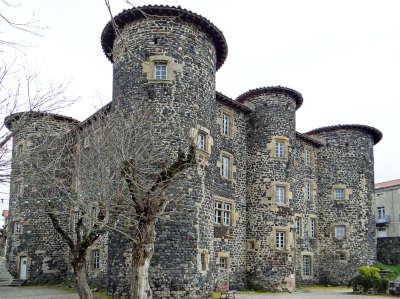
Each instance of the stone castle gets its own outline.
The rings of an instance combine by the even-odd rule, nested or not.
[[[275,290],[293,290],[296,285],[320,283],[342,284],[348,281],[361,265],[374,263],[376,256],[374,201],[374,170],[373,147],[383,136],[377,129],[362,125],[341,125],[319,128],[306,133],[296,132],[296,112],[304,100],[299,92],[285,87],[264,87],[247,91],[234,100],[215,90],[215,75],[227,56],[227,44],[221,31],[204,17],[179,7],[159,6],[144,6],[123,11],[113,19],[120,30],[117,35],[111,22],[103,29],[101,41],[106,56],[113,64],[113,100],[99,112],[113,113],[114,109],[131,109],[133,114],[144,103],[157,112],[152,124],[159,129],[159,140],[172,148],[178,143],[192,138],[197,144],[197,152],[206,163],[202,179],[195,169],[183,182],[187,192],[172,222],[160,222],[157,229],[157,241],[151,269],[151,284],[156,297],[201,298],[222,283],[229,283],[230,288],[255,288]],[[29,112],[30,125],[14,131],[13,124],[22,114],[10,115],[5,123],[13,133],[13,161],[10,197],[11,229],[8,240],[7,255],[10,274],[33,283],[62,279],[68,272],[68,250],[46,217],[34,204],[35,190],[45,187],[31,183],[34,173],[25,176],[18,162],[19,155],[23,154],[28,160],[37,140],[65,134],[77,127],[79,150],[85,150],[84,140],[92,133],[88,129],[95,121],[96,113],[83,123],[60,115]],[[107,289],[110,294],[125,296],[128,288],[127,241],[119,234],[110,232],[94,245],[88,258],[88,270],[91,281]],[[162,134],[163,130],[174,130],[169,134]]]

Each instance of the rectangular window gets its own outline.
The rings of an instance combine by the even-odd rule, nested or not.
[[[222,158],[222,168],[221,173],[222,171],[222,177],[229,179],[230,177],[230,157],[228,156],[223,155]]]
[[[339,226],[335,226],[335,237],[338,239],[342,239],[344,238],[346,233],[346,229],[344,225],[337,225]]]
[[[275,146],[275,151],[276,157],[280,158],[284,158],[285,154],[285,143],[281,141],[276,141]]]
[[[347,260],[347,257],[346,252],[339,252],[339,256],[338,254],[339,258],[339,260],[343,261]]]
[[[385,208],[383,207],[378,207],[377,209],[378,215],[378,219],[380,220],[384,220],[385,218]]]
[[[344,200],[345,196],[344,195],[344,189],[335,189],[335,199],[338,200]]]
[[[206,254],[205,252],[202,252],[200,256],[201,265],[201,269],[202,271],[206,271],[207,269]]]
[[[226,257],[220,257],[219,260],[219,265],[220,269],[226,270],[228,267],[228,258]]]
[[[284,205],[286,201],[285,196],[286,198],[286,191],[284,186],[276,186],[276,195],[275,193],[276,201],[277,205]]]
[[[95,225],[94,224],[96,223],[97,219],[98,212],[97,207],[92,207],[90,211],[90,222],[89,220],[90,227]]]
[[[93,250],[92,253],[92,265],[93,269],[99,269],[100,267],[100,259],[99,250]]]
[[[230,116],[224,113],[223,114],[223,134],[227,136],[230,136],[231,128],[231,121]]]
[[[14,225],[14,233],[18,234],[21,233],[22,233],[22,226],[19,222],[15,222]]]
[[[17,149],[17,156],[21,156],[23,152],[23,144],[18,144]]]
[[[205,151],[206,149],[206,134],[202,132],[199,132],[197,138],[197,147],[200,149]]]
[[[316,222],[317,221],[313,218],[311,218],[310,221],[310,236],[311,238],[315,238]]]
[[[302,236],[302,218],[300,217],[296,217],[296,235],[300,237]]]
[[[155,79],[158,80],[167,80],[167,64],[165,63],[156,63],[155,66]]]
[[[284,249],[285,247],[285,232],[281,232],[280,231],[276,232],[276,248],[280,249]]]
[[[311,266],[311,256],[307,255],[304,255],[303,258],[303,275],[306,276],[311,276],[312,271]]]
[[[308,200],[312,200],[312,186],[311,182],[306,182],[306,199]]]
[[[20,183],[16,183],[15,186],[15,191],[16,195],[20,195],[22,190],[21,184]]]
[[[378,227],[377,230],[377,237],[379,238],[383,237],[387,237],[387,231],[386,227]]]
[[[230,226],[231,224],[232,208],[232,204],[223,202],[216,201],[218,202],[215,202],[215,224]]]
[[[310,151],[306,149],[304,152],[304,159],[305,165],[308,165],[306,166],[310,165],[311,160],[311,156]]]

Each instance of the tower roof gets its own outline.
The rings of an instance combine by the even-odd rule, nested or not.
[[[341,129],[348,130],[357,130],[362,131],[372,136],[373,140],[374,140],[374,144],[377,144],[382,138],[382,132],[377,129],[373,127],[364,125],[354,124],[344,124],[340,125],[328,126],[315,129],[305,133],[305,135],[312,135],[317,134],[323,132],[327,132],[341,130]]]
[[[6,127],[10,130],[12,129],[12,123],[13,121],[21,119],[23,117],[29,118],[48,117],[58,120],[72,123],[77,124],[81,123],[80,122],[70,117],[57,114],[44,112],[36,111],[27,111],[25,112],[18,112],[10,115],[6,117],[4,122]]]
[[[148,6],[134,7],[123,11],[114,17],[114,21],[118,28],[120,29],[128,24],[138,20],[145,19],[148,15],[167,16],[171,16],[176,17],[183,21],[193,24],[208,35],[215,45],[217,58],[216,67],[218,69],[220,68],[226,59],[228,50],[226,41],[223,34],[215,25],[205,18],[195,13],[180,7],[157,5],[146,5]],[[110,20],[103,30],[101,37],[101,42],[103,50],[108,59],[113,63],[113,57],[112,50],[114,41],[116,37],[116,33]]]
[[[291,97],[296,103],[296,109],[297,109],[302,105],[303,99],[302,95],[298,92],[292,89],[286,87],[278,86],[272,86],[270,87],[264,87],[253,89],[250,90],[242,94],[236,98],[236,101],[241,102],[241,103],[250,98],[253,97],[264,94],[278,93],[285,94]]]

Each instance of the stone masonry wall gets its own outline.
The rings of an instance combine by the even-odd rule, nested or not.
[[[384,238],[378,238],[377,241],[377,261],[383,263],[393,265],[399,265],[400,263],[400,237],[386,237]]]

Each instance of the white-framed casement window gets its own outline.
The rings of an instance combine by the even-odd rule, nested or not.
[[[285,247],[286,239],[285,241],[286,233],[283,231],[276,231],[275,241],[276,243],[276,248],[279,249],[284,249]]]
[[[223,256],[219,257],[219,268],[222,270],[227,270],[228,268],[228,257],[224,257]]]
[[[300,217],[296,217],[296,235],[299,237],[303,236],[302,235],[302,218]]]
[[[206,151],[207,145],[207,134],[205,132],[199,131],[197,137],[197,148],[202,150],[205,151]]]
[[[221,160],[221,173],[222,177],[227,179],[231,179],[231,172],[232,174],[231,167],[231,157],[227,155],[223,154],[222,153]]]
[[[101,268],[100,267],[100,256],[99,249],[98,251],[97,249],[92,251],[92,268],[93,270]]]
[[[215,224],[227,226],[230,226],[232,222],[232,204],[230,203],[220,201],[216,201],[215,204]]]
[[[21,234],[23,229],[22,230],[22,226],[21,223],[17,222],[15,222],[14,225],[14,233],[17,234]]]
[[[167,80],[167,63],[165,62],[156,62],[154,65],[154,70],[155,80]]]
[[[306,193],[306,198],[307,200],[311,200],[313,199],[312,196],[313,198],[312,194],[313,196],[312,192],[313,194],[312,190],[312,186],[311,181],[310,183],[309,181],[305,183]]]
[[[385,218],[385,208],[383,207],[377,207],[378,219],[380,220],[384,220]]]
[[[334,192],[335,198],[335,200],[341,201],[345,199],[345,189],[341,188],[335,188]]]
[[[310,218],[310,238],[315,238],[316,234],[316,219],[314,218]]]
[[[311,256],[309,255],[303,255],[303,276],[308,276],[308,277],[312,275],[312,269]]]
[[[346,226],[344,225],[336,225],[335,228],[335,238],[338,239],[344,239],[346,235]]]
[[[283,186],[277,185],[276,188],[275,192],[275,196],[276,204],[279,205],[285,205],[286,201],[286,190],[285,186]]]
[[[231,115],[229,115],[226,113],[222,113],[222,131],[223,135],[228,136],[232,135],[231,134],[231,123],[232,123],[231,119]]]
[[[280,158],[284,158],[285,156],[285,142],[280,140],[277,140],[275,144],[275,157]]]

